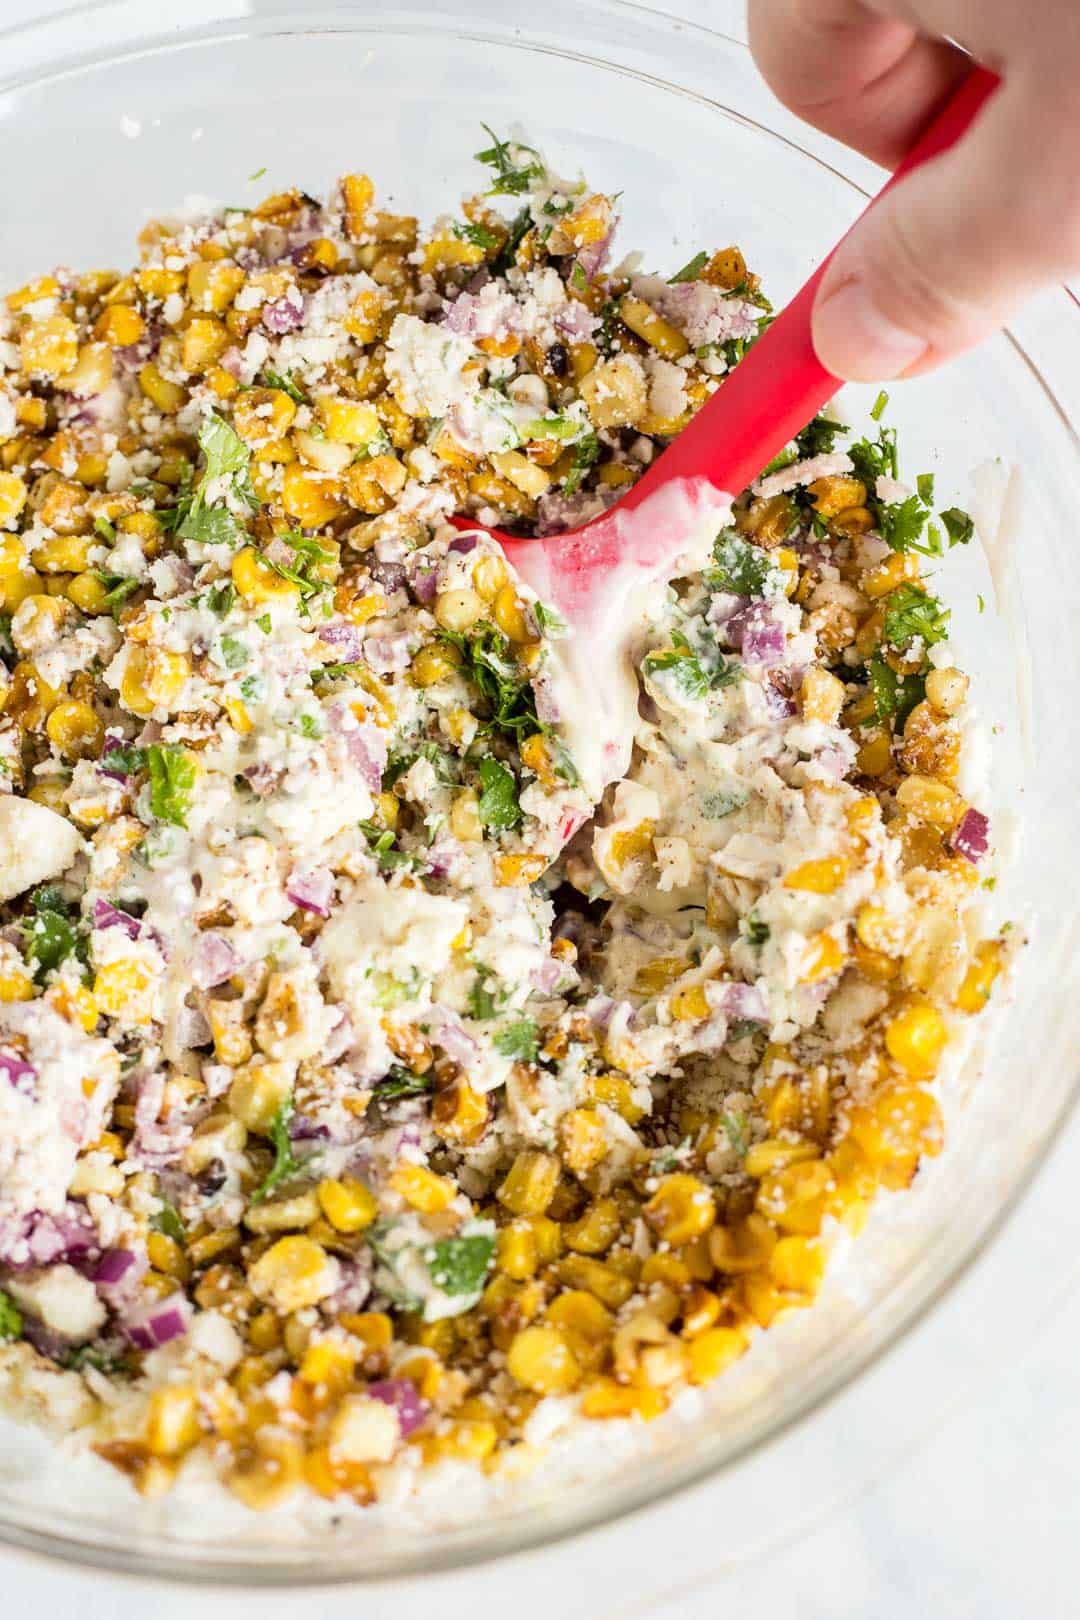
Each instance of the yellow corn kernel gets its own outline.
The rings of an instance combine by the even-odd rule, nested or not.
[[[346,509],[337,480],[312,471],[296,461],[285,468],[281,498],[285,512],[305,528],[320,528],[342,515]]]
[[[193,319],[184,331],[181,341],[181,362],[184,370],[193,373],[204,372],[219,360],[232,341],[231,336],[224,323],[211,316],[200,316]]]
[[[12,524],[24,507],[28,493],[26,484],[20,476],[13,472],[0,470],[0,525]]]
[[[612,1264],[582,1254],[568,1254],[558,1261],[556,1270],[559,1281],[568,1288],[585,1291],[595,1296],[606,1306],[614,1310],[620,1308],[634,1291],[634,1280],[616,1269]]]
[[[591,1091],[594,1102],[610,1107],[632,1127],[640,1122],[646,1110],[637,1102],[633,1087],[625,1075],[609,1072],[592,1077]]]
[[[524,1281],[535,1274],[539,1263],[535,1234],[527,1221],[518,1220],[499,1230],[497,1237],[495,1263],[497,1271],[516,1281]]]
[[[465,589],[440,592],[436,598],[433,609],[436,620],[442,628],[454,633],[461,633],[472,627],[484,614],[484,604],[482,598],[474,591]]]
[[[627,293],[619,302],[619,319],[634,333],[667,359],[677,361],[688,353],[690,345],[685,336],[642,300]]]
[[[236,400],[233,409],[233,426],[240,437],[250,444],[262,446],[282,439],[291,427],[296,414],[296,403],[283,389],[257,388],[244,391]]]
[[[174,1458],[182,1456],[197,1443],[201,1435],[197,1393],[193,1385],[170,1385],[153,1391],[149,1398],[145,1431],[146,1444],[152,1455],[159,1458]]]
[[[714,1196],[708,1187],[696,1177],[686,1173],[677,1172],[661,1178],[659,1185],[642,1210],[644,1217],[663,1240],[677,1248],[705,1234],[716,1220],[716,1208]]]
[[[785,1236],[777,1243],[770,1257],[769,1267],[772,1280],[778,1288],[813,1298],[820,1288],[825,1268],[825,1255],[819,1241],[799,1236]]]
[[[547,470],[518,451],[495,452],[491,457],[492,464],[498,473],[531,498],[537,499],[550,488],[552,480]]]
[[[12,1003],[26,1001],[32,999],[35,993],[34,981],[22,964],[21,960],[13,948],[5,948],[0,956],[0,1004]]]
[[[555,1326],[528,1326],[515,1335],[507,1354],[507,1369],[516,1382],[540,1395],[565,1394],[574,1388],[580,1377],[580,1369],[568,1342]]]
[[[784,887],[790,890],[820,894],[832,894],[842,885],[848,874],[849,862],[843,855],[805,862],[788,872],[783,879]]]
[[[668,1400],[662,1391],[645,1386],[622,1385],[609,1378],[603,1378],[588,1386],[582,1398],[580,1409],[583,1416],[595,1420],[619,1418],[637,1418],[646,1422],[654,1420],[666,1410]]]
[[[8,309],[15,313],[20,312],[31,304],[46,300],[59,298],[61,289],[55,276],[45,275],[37,278],[7,295],[4,301]]]
[[[294,600],[298,595],[298,585],[278,575],[254,547],[244,547],[232,560],[230,572],[236,588],[245,601],[255,604]]]
[[[294,1076],[292,1066],[284,1062],[262,1058],[237,1069],[227,1096],[228,1110],[249,1129],[260,1134],[268,1135],[275,1118],[291,1095]],[[210,1004],[238,1007],[242,1004],[225,1002]],[[224,1032],[226,1024],[221,1022],[218,1027]]]
[[[538,732],[523,741],[520,746],[520,755],[523,765],[534,772],[544,786],[556,790],[561,782],[555,767],[555,760],[548,742],[542,733]]]
[[[1004,965],[1004,953],[1000,942],[996,940],[984,940],[976,946],[972,961],[954,998],[956,1007],[967,1013],[975,1013],[982,1010],[989,998],[993,985]]]
[[[233,1066],[245,1063],[252,1056],[253,1046],[251,1033],[247,1023],[248,1016],[243,1002],[238,1000],[215,1000],[209,1002],[206,1013],[214,1044],[215,1056],[219,1062]]]
[[[348,174],[342,178],[341,185],[347,235],[355,242],[367,234],[370,214],[374,198],[374,184],[366,174]]]
[[[166,379],[153,361],[147,361],[140,369],[138,376],[139,385],[143,394],[158,410],[167,415],[176,414],[188,400],[187,390],[179,384]]]
[[[271,1300],[282,1312],[300,1311],[314,1305],[333,1292],[338,1283],[339,1269],[328,1254],[308,1236],[292,1234],[276,1241],[249,1269],[248,1282],[258,1297]]]
[[[456,648],[433,642],[420,648],[412,660],[409,677],[412,684],[423,690],[453,676],[461,666],[461,657]]]
[[[657,957],[646,963],[635,975],[634,989],[644,994],[654,994],[662,991],[689,970],[691,964],[688,958],[681,956]]]
[[[594,1254],[603,1254],[609,1249],[619,1236],[622,1229],[622,1218],[617,1204],[610,1198],[600,1198],[590,1205],[578,1220],[566,1223],[563,1228],[563,1238],[568,1248],[577,1253]]]
[[[425,1462],[433,1462],[447,1458],[475,1463],[483,1461],[493,1453],[498,1443],[498,1429],[491,1419],[456,1419],[438,1434],[425,1437],[422,1444],[422,1452]]]
[[[845,958],[845,952],[841,943],[829,931],[823,931],[808,938],[799,979],[800,983],[814,983],[838,973],[842,968]]]
[[[940,1151],[942,1140],[941,1115],[936,1101],[926,1089],[899,1081],[883,1089],[870,1106],[853,1109],[847,1118],[850,1136],[883,1184],[891,1190],[906,1186],[914,1174],[922,1155],[934,1156]]]
[[[738,1328],[712,1327],[694,1337],[688,1348],[688,1377],[691,1383],[698,1385],[710,1383],[738,1359],[748,1347],[748,1338],[744,1331]]]
[[[378,1216],[378,1201],[368,1188],[354,1178],[325,1179],[319,1183],[317,1190],[319,1203],[330,1225],[338,1232],[350,1234],[365,1230]]]
[[[558,1129],[560,1146],[564,1161],[569,1169],[577,1176],[585,1175],[606,1156],[610,1146],[607,1129],[602,1119],[593,1108],[578,1108],[570,1110],[560,1118]]]
[[[223,313],[233,301],[245,282],[245,272],[235,263],[227,259],[198,261],[187,268],[187,289],[190,302],[195,309],[218,314]]]
[[[767,1139],[750,1145],[745,1156],[743,1167],[747,1175],[757,1180],[787,1165],[819,1157],[819,1149],[816,1143],[808,1141],[777,1139]]]
[[[950,831],[961,819],[967,808],[965,802],[955,791],[944,784],[926,776],[909,775],[899,785],[896,792],[896,802],[899,808],[942,831]]]
[[[499,1201],[515,1215],[543,1215],[551,1204],[559,1180],[559,1161],[554,1156],[535,1150],[526,1150],[518,1153],[497,1194]]]
[[[811,666],[806,673],[800,686],[800,708],[804,718],[828,724],[835,724],[841,712],[845,695],[844,684],[837,677],[817,666]]]
[[[191,674],[190,658],[185,653],[174,653],[162,648],[146,648],[134,646],[129,651],[120,685],[120,701],[133,713],[141,717],[150,716],[155,710],[174,711]]]
[[[512,643],[519,645],[535,644],[539,638],[527,618],[524,607],[512,585],[508,583],[499,590],[492,605],[492,616],[495,622]]]
[[[958,712],[965,702],[969,686],[969,678],[958,669],[952,666],[931,670],[926,678],[925,687],[927,701],[942,715],[951,716]]]
[[[831,1177],[828,1165],[819,1159],[787,1164],[764,1177],[759,1184],[757,1203],[758,1212],[773,1221],[785,1231],[810,1236],[817,1235],[824,1217]]]
[[[471,1146],[480,1140],[489,1123],[489,1110],[486,1096],[476,1091],[462,1077],[451,1084],[440,1088],[433,1099],[431,1111],[432,1128],[439,1139],[461,1146]]]
[[[173,1277],[182,1282],[186,1282],[190,1278],[191,1268],[184,1250],[178,1242],[164,1233],[151,1230],[146,1239],[147,1254],[153,1268],[164,1275]]]
[[[224,1477],[225,1486],[249,1508],[255,1511],[267,1511],[280,1505],[298,1488],[304,1478],[304,1453],[299,1441],[275,1428],[264,1428],[257,1433],[251,1447],[243,1449]]]
[[[910,552],[894,552],[875,567],[864,573],[860,580],[860,587],[864,594],[872,599],[879,599],[889,594],[903,583],[918,580],[919,566],[917,555]]]
[[[532,883],[542,876],[549,863],[544,855],[502,855],[497,857],[494,863],[496,884],[501,887],[522,886]]]
[[[610,359],[594,365],[578,381],[579,392],[586,404],[591,421],[595,427],[604,428],[635,425],[641,421],[647,411],[647,388],[643,368],[633,355],[617,355]]]
[[[37,374],[53,378],[62,376],[73,369],[78,357],[78,329],[71,319],[63,315],[53,315],[29,322],[20,339],[20,364],[22,371],[28,375]]]
[[[704,987],[700,984],[680,989],[672,994],[668,1003],[671,1016],[680,1021],[699,1022],[708,1018],[711,1011]]]
[[[867,499],[867,490],[863,481],[848,475],[832,475],[817,479],[808,486],[808,492],[818,514],[825,518],[833,517],[847,508],[864,506]]]
[[[401,1163],[390,1175],[388,1184],[391,1190],[400,1196],[413,1208],[427,1214],[434,1214],[446,1208],[455,1195],[455,1185],[450,1179],[438,1175],[422,1166]]]
[[[317,409],[328,439],[333,442],[355,447],[362,447],[370,443],[380,432],[380,422],[374,407],[367,403],[324,395],[317,401]]]
[[[69,700],[58,703],[46,720],[46,733],[57,748],[70,759],[78,759],[97,756],[104,734],[104,724],[90,705],[79,701]]]
[[[55,981],[48,993],[48,997],[58,1013],[68,1021],[89,1033],[94,1031],[98,1022],[99,1010],[92,992],[84,984],[73,984],[68,981]]]
[[[154,974],[144,963],[135,959],[104,964],[96,973],[93,988],[93,995],[102,1014],[130,1024],[143,1025],[152,1022],[155,995]]]
[[[630,862],[651,853],[656,824],[648,818],[631,829],[616,832],[611,839],[609,857],[613,869],[617,873]]]
[[[885,1030],[885,1045],[890,1055],[913,1077],[924,1079],[932,1077],[948,1038],[947,1026],[935,1007],[930,1002],[913,1002],[888,1023]]]
[[[391,1318],[385,1312],[363,1312],[361,1313],[344,1313],[339,1319],[340,1326],[348,1333],[362,1343],[367,1351],[387,1350],[393,1341],[393,1324]]]

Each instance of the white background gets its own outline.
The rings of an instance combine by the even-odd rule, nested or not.
[[[0,1552],[0,1584],[6,1613],[86,1620],[241,1620],[302,1614],[414,1620],[514,1611],[515,1620],[668,1620],[751,1614],[761,1620],[1073,1620],[1080,1612],[1080,1308],[1076,1164],[1080,1163],[1080,1123],[1076,1121],[1001,1238],[942,1306],[860,1384],[780,1445],[768,1466],[796,1471],[804,1510],[778,1519],[758,1474],[746,1471],[746,1489],[759,1492],[759,1533],[751,1546],[730,1546],[718,1521],[716,1492],[705,1486],[661,1508],[575,1542],[476,1572],[389,1588],[272,1596],[185,1591],[61,1568]],[[1016,1305],[1006,1334],[973,1358],[971,1322],[986,1302],[1013,1298]],[[0,24],[63,8],[53,0],[0,0]],[[711,0],[671,0],[662,9],[708,24]]]

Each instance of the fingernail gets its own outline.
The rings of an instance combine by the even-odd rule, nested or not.
[[[833,374],[851,381],[882,381],[899,377],[928,351],[929,345],[926,339],[895,324],[877,306],[865,281],[857,275],[841,284],[816,304],[812,319],[813,341],[819,360]]]

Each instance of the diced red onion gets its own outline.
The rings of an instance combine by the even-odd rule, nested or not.
[[[537,504],[537,533],[540,538],[572,530],[604,511],[608,502],[599,493],[581,491],[569,496],[557,491],[541,496]],[[612,499],[616,496],[613,490]]]
[[[585,1005],[584,1010],[589,1019],[597,1028],[606,1029],[609,1025],[614,1015],[616,1008],[616,1003],[614,999],[601,993],[594,996]]]
[[[245,768],[241,774],[257,797],[262,798],[269,797],[276,789],[283,774],[282,770],[266,761]]]
[[[973,863],[978,863],[987,853],[989,846],[990,823],[988,817],[976,809],[968,808],[951,838],[952,848]]]
[[[379,555],[371,564],[369,571],[372,579],[382,587],[389,595],[405,587],[408,580],[408,570],[406,564],[396,557],[384,556]]]
[[[207,1045],[212,1039],[211,1026],[200,1009],[185,1005],[178,1006],[170,1022],[171,1034],[175,1047],[181,1051],[188,1051]]]
[[[740,1019],[764,1024],[768,1022],[768,1011],[764,996],[757,986],[735,981],[709,985],[706,992],[711,1007],[732,1019]]]
[[[304,317],[303,299],[297,288],[290,288],[283,296],[263,306],[261,320],[264,328],[277,335],[287,334],[303,325]]]
[[[291,874],[286,887],[287,898],[298,908],[325,918],[329,917],[334,893],[334,875],[328,868],[314,868]]]
[[[470,292],[464,290],[449,306],[444,315],[442,324],[449,331],[458,335],[471,336],[477,332],[479,313],[479,299]]]
[[[95,1285],[112,1286],[120,1282],[136,1263],[136,1256],[132,1250],[120,1247],[106,1250],[94,1269],[91,1279]]]
[[[606,233],[598,242],[584,246],[577,251],[576,262],[589,281],[593,280],[605,266],[611,250],[615,228],[613,224]]]
[[[408,568],[408,583],[416,598],[423,604],[427,605],[433,600],[437,592],[438,578],[437,565],[430,556],[420,553],[411,558]]]
[[[121,1323],[122,1331],[132,1345],[140,1350],[153,1350],[186,1335],[190,1328],[193,1316],[193,1308],[189,1300],[180,1292],[140,1305],[125,1315]]]
[[[38,1210],[28,1215],[0,1222],[0,1262],[15,1271],[91,1254],[99,1248],[97,1233],[84,1206],[69,1201],[62,1212],[53,1215]]]
[[[92,918],[94,928],[102,930],[119,926],[132,941],[138,939],[142,928],[139,919],[115,907],[109,902],[99,897],[94,902]]]
[[[197,936],[192,955],[192,979],[200,989],[211,989],[225,982],[237,972],[241,965],[241,959],[229,940],[220,934],[209,931],[200,931]]]
[[[23,1337],[39,1354],[55,1362],[61,1362],[70,1352],[72,1341],[51,1328],[47,1327],[42,1320],[30,1314],[25,1314],[23,1321]]]
[[[539,991],[545,994],[553,993],[561,980],[563,972],[563,965],[555,959],[548,959],[537,967],[530,975],[530,984]]]
[[[433,1038],[454,1061],[466,1066],[475,1062],[478,1054],[478,1044],[465,1029],[456,1014],[443,1007],[437,1006],[432,1008],[428,1020]]]
[[[727,637],[741,653],[744,662],[773,668],[783,661],[786,649],[786,640],[782,626],[775,618],[768,604],[761,602],[751,602],[746,608],[742,609],[729,620],[727,626]]]
[[[532,680],[532,687],[536,704],[537,716],[541,723],[547,725],[554,725],[559,723],[561,715],[554,693],[551,677],[545,670],[541,670]]]
[[[427,870],[430,876],[439,879],[448,878],[461,868],[464,862],[464,852],[462,844],[456,839],[447,834],[440,834],[427,853]]]
[[[358,721],[347,703],[341,702],[330,705],[329,716],[331,727],[341,739],[350,760],[371,792],[376,793],[381,790],[382,776],[387,760],[387,741],[379,728]]]
[[[461,555],[468,555],[479,545],[479,536],[474,533],[465,533],[459,535],[451,541],[448,548],[449,552]]]
[[[413,631],[401,631],[394,633],[367,637],[362,647],[367,662],[374,672],[380,674],[400,673],[408,668],[411,658],[411,651],[415,638]]]
[[[376,1380],[368,1386],[367,1393],[370,1397],[391,1406],[397,1414],[401,1438],[406,1439],[426,1420],[428,1409],[415,1387],[409,1380],[401,1378]]]
[[[4,1052],[0,1052],[0,1072],[7,1080],[13,1088],[25,1096],[33,1096],[37,1079],[37,1071],[32,1065],[22,1059]]]
[[[318,633],[321,641],[334,648],[337,657],[335,661],[345,663],[357,661],[361,655],[361,640],[358,627],[346,621],[338,621],[321,626]]]

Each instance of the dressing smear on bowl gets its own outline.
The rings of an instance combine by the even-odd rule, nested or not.
[[[973,533],[964,511],[938,508],[931,479],[903,484],[882,396],[866,437],[820,417],[735,500],[681,485],[614,524],[637,568],[572,636],[559,536],[613,503],[718,386],[769,318],[769,304],[737,248],[703,251],[668,279],[610,263],[616,200],[553,174],[531,147],[492,138],[483,192],[429,225],[379,209],[368,177],[348,174],[325,205],[294,189],[241,209],[153,221],[129,273],[56,271],[7,296],[0,335],[0,500],[4,699],[0,720],[0,1364],[8,1406],[52,1423],[150,1494],[218,1478],[246,1509],[274,1507],[305,1490],[336,1502],[398,1504],[447,1462],[519,1476],[569,1423],[652,1419],[726,1370],[780,1314],[813,1304],[836,1236],[857,1231],[877,1190],[905,1187],[942,1141],[934,1078],[961,1025],[984,1006],[1007,952],[973,922],[991,844],[987,817],[959,794],[968,683],[948,652],[948,612],[920,571]],[[455,513],[538,538],[512,557],[447,521]]]

